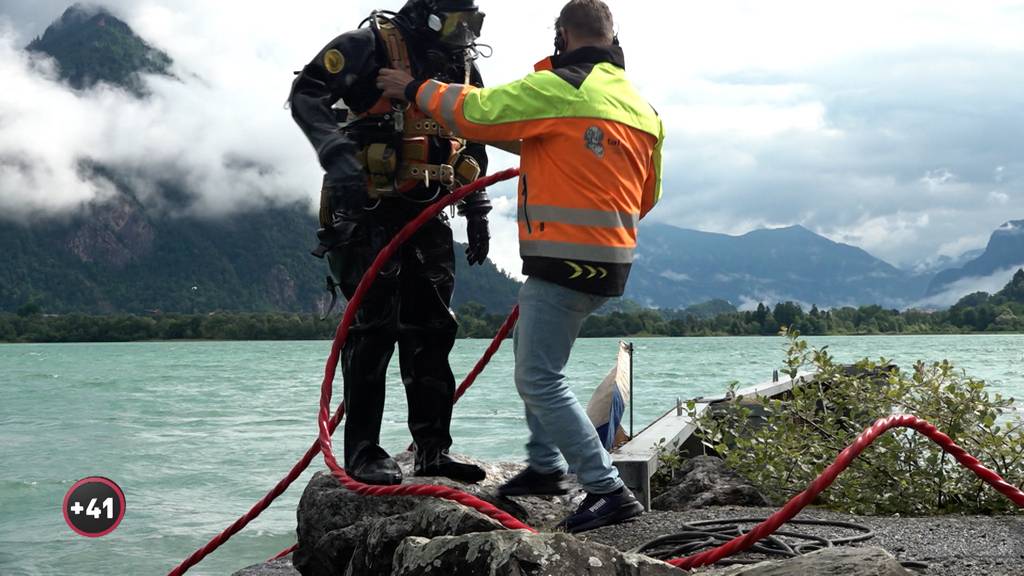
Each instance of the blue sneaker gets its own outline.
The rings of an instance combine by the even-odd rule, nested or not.
[[[629,489],[624,486],[617,491],[607,494],[588,494],[575,512],[558,524],[558,528],[570,533],[577,533],[623,522],[643,514],[644,510],[643,506],[635,497]]]

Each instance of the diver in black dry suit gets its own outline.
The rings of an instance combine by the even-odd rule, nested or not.
[[[326,172],[321,198],[319,246],[313,255],[327,258],[334,284],[350,299],[362,275],[385,244],[434,199],[478,178],[488,168],[484,145],[461,141],[413,108],[384,100],[374,83],[381,67],[404,68],[417,78],[483,85],[473,62],[483,17],[472,0],[411,0],[397,13],[376,12],[357,30],[343,34],[326,46],[296,77],[290,97],[292,115],[312,143]],[[443,476],[466,482],[482,481],[486,474],[479,467],[455,461],[447,453],[452,441],[449,430],[456,382],[448,361],[458,327],[450,308],[454,285],[453,236],[444,213],[424,226],[383,270],[357,314],[342,355],[346,412],[344,447],[345,468],[355,479],[372,484],[400,484],[401,470],[379,444],[387,368],[397,342],[402,377],[409,405],[408,422],[416,447],[415,472],[416,476]],[[460,203],[457,211],[468,219],[469,247],[466,252],[470,264],[483,264],[489,249],[488,215],[492,205],[483,190]],[[334,105],[342,100],[356,118],[345,125]]]

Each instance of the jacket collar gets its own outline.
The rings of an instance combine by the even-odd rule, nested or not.
[[[575,50],[549,57],[536,64],[535,71],[552,70],[582,64],[589,64],[610,63],[625,70],[625,58],[621,46],[585,46]]]

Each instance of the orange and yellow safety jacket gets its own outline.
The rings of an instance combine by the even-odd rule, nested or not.
[[[542,61],[535,72],[516,82],[484,89],[435,81],[411,84],[406,95],[423,111],[461,137],[481,142],[521,142],[521,169],[518,210],[520,251],[524,263],[523,273],[584,292],[608,296],[622,295],[637,245],[637,225],[661,197],[661,151],[665,132],[660,118],[626,78],[623,51],[617,46],[605,47],[586,47]]]

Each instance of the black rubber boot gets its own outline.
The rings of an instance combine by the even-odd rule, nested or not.
[[[401,484],[403,479],[402,471],[395,461],[380,446],[367,446],[356,455],[354,465],[345,471],[354,479],[365,484],[380,485],[394,485]]]
[[[475,465],[457,461],[447,454],[441,452],[431,459],[422,459],[417,455],[414,472],[417,477],[429,476],[434,477],[445,477],[462,483],[476,483],[486,479],[486,472],[481,468]]]
[[[560,471],[549,473],[542,473],[528,467],[498,488],[498,494],[503,497],[522,496],[532,495],[537,496],[556,496],[568,494],[567,475]]]
[[[378,485],[396,485],[402,483],[403,477],[401,470],[395,461],[390,458],[380,460],[367,462],[353,470],[346,472],[354,479],[365,484]]]

